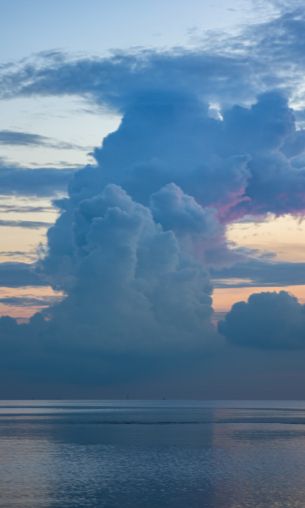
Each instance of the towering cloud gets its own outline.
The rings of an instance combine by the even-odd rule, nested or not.
[[[67,336],[70,332],[71,324],[76,324],[72,334],[82,342],[85,335],[100,349],[125,352],[131,350],[141,351],[181,349],[187,351],[199,347],[212,337],[212,329],[209,323],[211,311],[210,287],[205,269],[183,250],[173,232],[164,230],[153,218],[149,209],[133,201],[123,189],[115,185],[108,185],[93,197],[81,200],[73,209],[73,230],[70,256],[56,251],[57,244],[53,243],[46,265],[52,269],[62,266],[65,261],[70,270],[70,278],[64,279],[60,273],[57,280],[64,282],[63,287],[68,293],[66,300],[53,310],[53,317]]]
[[[288,103],[287,93],[272,89],[278,80],[271,81],[272,86],[266,91],[268,79],[260,86],[254,78],[258,67],[255,59],[205,53],[174,52],[165,54],[123,55],[101,60],[85,60],[69,62],[53,56],[50,65],[28,65],[22,70],[5,76],[1,81],[18,94],[81,94],[122,112],[122,121],[117,131],[109,135],[94,153],[96,163],[76,172],[70,181],[67,198],[56,201],[61,214],[48,233],[48,251],[36,270],[56,288],[65,291],[65,298],[42,314],[36,314],[28,324],[20,325],[8,318],[0,319],[0,357],[17,368],[23,354],[24,368],[29,369],[36,363],[46,376],[57,366],[68,365],[67,377],[89,363],[96,375],[136,371],[141,366],[166,359],[167,366],[200,356],[221,340],[212,323],[211,287],[208,270],[227,266],[243,257],[242,253],[231,249],[226,240],[226,225],[247,215],[264,216],[267,212],[305,214],[305,131],[297,126],[295,113]],[[300,347],[303,343],[303,309],[296,300],[284,293],[251,297],[247,304],[238,304],[220,326],[220,331],[232,342],[260,347]],[[259,335],[252,335],[256,316],[260,316]],[[274,320],[274,309],[285,312],[285,318]],[[289,342],[288,328],[293,331],[293,339]],[[240,78],[245,85],[244,94],[240,87]],[[238,79],[231,79],[235,71]]]
[[[43,269],[48,272],[54,285],[65,290],[67,295],[62,302],[49,308],[46,320],[40,313],[33,317],[28,324],[19,325],[11,318],[0,319],[0,329],[3,370],[10,369],[28,373],[38,368],[41,378],[53,376],[54,369],[65,367],[61,375],[75,381],[80,377],[79,366],[86,371],[85,378],[96,377],[101,380],[108,372],[108,381],[116,372],[116,377],[123,378],[131,372],[137,377],[143,365],[152,368],[152,362],[165,362],[169,368],[176,357],[176,363],[191,357],[196,358],[209,348],[216,335],[211,322],[211,289],[206,271],[189,250],[184,248],[172,230],[166,230],[154,220],[149,208],[136,202],[119,186],[110,184],[89,198],[79,199],[71,197],[59,221],[49,233],[50,252],[44,263]]]
[[[211,288],[207,271],[209,267],[229,263],[233,254],[225,242],[225,224],[236,216],[251,212],[257,213],[303,209],[303,171],[293,167],[293,160],[283,152],[297,135],[293,114],[283,97],[276,93],[265,94],[249,109],[237,106],[223,112],[223,118],[212,119],[207,108],[201,105],[195,97],[155,91],[150,95],[140,95],[137,102],[128,109],[117,132],[108,136],[101,147],[95,151],[96,165],[87,167],[75,174],[70,184],[68,198],[57,201],[62,213],[48,233],[48,252],[39,269],[53,286],[66,292],[64,300],[48,310],[48,321],[38,315],[27,325],[18,326],[11,321],[0,321],[3,335],[10,330],[21,340],[25,332],[34,341],[35,349],[40,340],[46,349],[56,350],[59,356],[66,348],[73,357],[73,351],[93,351],[103,355],[140,354],[175,355],[199,353],[217,339],[211,320]],[[288,194],[291,204],[287,205],[282,192],[292,180]],[[285,161],[285,168],[279,174],[275,159]],[[297,142],[297,153],[302,152],[303,146]],[[285,183],[278,189],[279,175]]]

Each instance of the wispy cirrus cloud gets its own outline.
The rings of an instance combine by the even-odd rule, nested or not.
[[[233,286],[236,287],[266,286],[274,286],[305,285],[305,263],[301,262],[282,262],[273,260],[251,259],[245,259],[241,262],[235,263],[230,266],[211,268],[211,275],[214,282],[214,286],[219,287],[232,287],[232,283],[232,279],[240,279]]]
[[[107,57],[72,57],[66,53],[57,51],[44,52],[35,56],[28,61],[4,66],[0,78],[2,97],[46,95],[79,95],[123,112],[137,94],[146,90],[171,89],[171,83],[179,83],[180,91],[195,93],[207,101],[218,101],[222,104],[235,104],[237,96],[240,103],[253,100],[258,94],[276,87],[295,93],[301,79],[304,66],[303,46],[305,17],[302,3],[298,1],[272,0],[271,3],[279,8],[278,14],[261,23],[245,28],[239,35],[230,37],[220,33],[204,38],[197,48],[187,50],[179,47],[165,51],[159,51],[140,49],[132,51],[118,51]]]
[[[17,213],[15,212],[22,213],[41,213],[53,211],[54,208],[51,206],[39,206],[28,204],[30,205],[18,204],[5,204],[1,203],[0,206],[0,213]]]
[[[0,145],[27,146],[37,147],[39,146],[66,150],[69,149],[73,150],[76,149],[85,148],[75,144],[60,141],[51,139],[51,138],[34,133],[18,131],[8,130],[0,130]],[[86,147],[89,149],[91,147]]]
[[[0,265],[0,286],[16,288],[18,287],[33,286],[42,286],[46,285],[46,280],[44,280],[42,276],[37,273],[36,267],[34,264],[18,262],[2,262]]]
[[[0,228],[1,226],[8,227],[18,227],[30,229],[35,229],[46,228],[50,227],[53,223],[43,222],[45,221],[25,220],[10,220],[0,219]]]
[[[58,194],[66,193],[67,187],[76,169],[32,168],[25,168],[13,166],[4,161],[0,161],[0,183],[1,195],[43,196],[55,196]]]
[[[27,296],[18,296],[12,297],[0,297],[0,303],[14,307],[46,307],[46,308],[55,303],[59,300],[59,297],[53,296],[44,296],[39,297]]]

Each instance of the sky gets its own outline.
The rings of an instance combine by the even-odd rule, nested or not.
[[[46,2],[15,0],[0,3],[3,44],[0,53],[0,397],[124,397],[251,398],[303,398],[305,350],[305,220],[305,117],[304,48],[305,9],[298,0],[260,2],[179,0],[114,2],[73,0]]]

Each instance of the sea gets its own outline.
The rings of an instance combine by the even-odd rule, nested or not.
[[[305,508],[305,402],[295,401],[110,401],[14,401],[0,401],[0,506],[7,508],[188,508]]]

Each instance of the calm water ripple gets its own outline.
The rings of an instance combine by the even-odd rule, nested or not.
[[[265,402],[135,401],[1,401],[0,406],[0,506],[6,508],[18,507],[25,508],[122,508],[305,508],[305,402]]]

